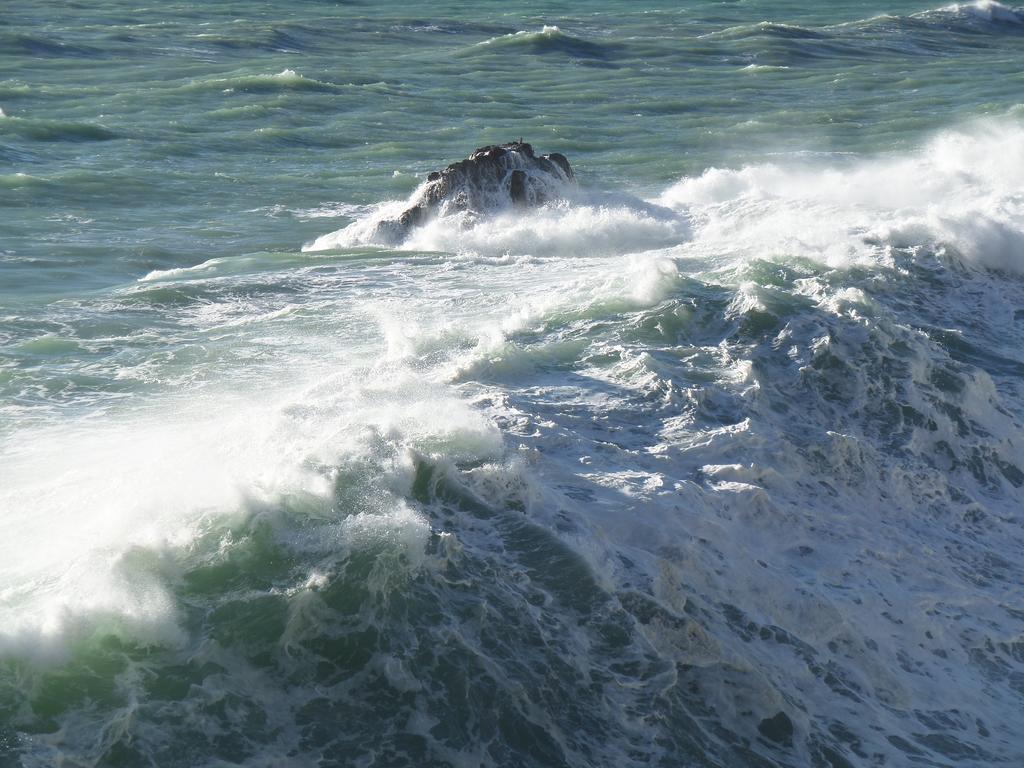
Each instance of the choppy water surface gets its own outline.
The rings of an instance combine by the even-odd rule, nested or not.
[[[310,3],[42,4],[6,3],[0,42],[0,761],[2,766],[1017,766],[1024,756],[1024,157],[1024,10],[996,4],[698,2],[676,5]],[[372,243],[372,224],[437,169],[483,144],[521,138],[571,158],[581,186],[538,211],[436,219],[394,248]]]

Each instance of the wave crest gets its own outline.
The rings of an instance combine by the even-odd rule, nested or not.
[[[539,55],[560,53],[575,59],[586,60],[603,60],[609,58],[618,47],[610,43],[601,43],[565,33],[556,25],[544,25],[539,31],[523,30],[487,39],[478,43],[463,51],[461,55],[468,56],[484,54],[491,52],[504,54],[515,53],[525,53]]]
[[[656,202],[667,207],[690,212],[698,226],[693,248],[712,257],[790,256],[808,258],[835,266],[891,263],[893,250],[939,252],[966,266],[1024,273],[1024,203],[1017,182],[1024,171],[1024,127],[1012,120],[980,122],[935,136],[923,149],[912,154],[832,165],[792,164],[759,164],[733,170],[712,168],[697,177],[685,178],[665,191]]]
[[[626,195],[603,195],[582,193],[576,200],[559,200],[524,213],[509,211],[483,216],[461,213],[438,217],[416,229],[398,246],[401,250],[459,252],[493,256],[507,254],[540,256],[613,254],[673,246],[683,242],[690,234],[689,221],[685,214]],[[378,244],[379,222],[392,218],[404,208],[406,202],[391,202],[378,207],[373,214],[358,220],[343,229],[322,236],[303,247],[303,251],[318,251]]]
[[[331,92],[338,90],[338,85],[306,77],[291,69],[287,68],[276,74],[237,75],[221,78],[198,80],[187,85],[185,90],[202,91],[217,90],[227,92],[239,92],[256,93],[282,91],[308,91]]]

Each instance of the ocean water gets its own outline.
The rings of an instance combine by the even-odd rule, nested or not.
[[[50,3],[6,0],[0,33],[0,766],[473,766],[1022,766],[1024,747],[1024,10],[991,2],[925,2],[443,3],[366,2]],[[411,196],[428,174],[484,145],[520,139],[570,158],[580,185],[539,210],[438,217],[395,246],[373,242],[373,224]]]

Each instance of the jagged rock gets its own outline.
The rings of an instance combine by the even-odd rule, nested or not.
[[[387,239],[398,240],[436,215],[463,212],[480,214],[511,207],[524,208],[538,206],[565,195],[567,185],[575,184],[575,176],[566,157],[559,153],[537,156],[530,144],[519,141],[479,148],[467,158],[428,175],[426,184],[418,190],[408,206],[398,217],[379,222],[378,232]]]

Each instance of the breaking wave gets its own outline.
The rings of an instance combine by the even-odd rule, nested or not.
[[[357,249],[351,259],[258,253],[151,272],[129,287],[60,303],[60,326],[39,327],[25,354],[58,356],[76,349],[60,393],[43,390],[30,367],[4,375],[27,382],[9,408],[84,402],[100,378],[145,394],[142,405],[81,413],[52,431],[24,421],[0,458],[0,684],[0,735],[41,766],[65,761],[188,764],[179,744],[250,767],[302,758],[333,765],[359,754],[392,764],[719,765],[997,764],[1018,761],[1022,616],[1019,609],[1024,427],[1023,128],[1009,117],[941,132],[912,153],[707,170],[643,197],[587,189],[531,211],[439,216],[375,260],[366,239],[387,210],[337,205],[292,211],[309,224],[325,214],[354,219],[310,248]],[[131,314],[160,329],[159,342],[113,322]]]

